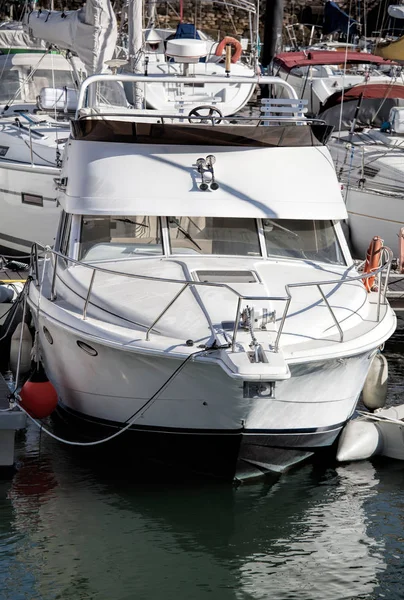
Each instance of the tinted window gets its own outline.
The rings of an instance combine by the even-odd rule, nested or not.
[[[130,217],[126,216],[85,216],[82,220],[80,246],[80,259],[91,260],[98,260],[118,258],[140,255],[162,254],[162,247],[160,221],[159,217],[137,216]]]
[[[168,217],[168,223],[171,249],[171,253],[193,253],[223,255],[261,256],[255,219],[243,218],[189,217]]]
[[[333,224],[331,221],[264,219],[263,224],[267,252],[269,256],[280,256],[290,258],[306,259],[316,261],[332,263],[345,264],[343,256],[338,242]]]

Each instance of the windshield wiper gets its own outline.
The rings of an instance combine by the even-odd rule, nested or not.
[[[300,236],[291,230],[278,224],[277,222],[270,219],[265,219],[265,221],[271,223],[273,226],[278,228],[286,232],[291,234],[293,237],[297,238],[301,237]],[[264,232],[265,230],[265,223],[264,225]]]
[[[148,228],[149,228],[149,225],[142,223],[137,222],[128,218],[115,218],[115,221],[134,224],[141,227]]]
[[[202,250],[202,249],[192,237],[179,223],[176,219],[172,218],[171,217],[170,222],[176,223],[175,224],[178,229],[184,236],[187,239],[193,243],[201,252]]]

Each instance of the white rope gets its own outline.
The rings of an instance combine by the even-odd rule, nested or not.
[[[398,425],[402,427],[404,426],[404,421],[386,416],[369,413],[362,411],[357,411],[360,416],[365,418],[366,419],[382,422],[394,424]]]
[[[54,434],[43,426],[43,424],[39,422],[28,413],[23,407],[20,403],[21,399],[17,394],[18,401],[17,405],[28,417],[38,428],[54,439],[62,443],[73,446],[93,446],[102,444],[107,442],[117,437],[127,431],[139,417],[133,418],[124,428],[119,430],[109,437],[98,440],[91,442],[76,442],[64,439]]]
[[[64,439],[57,436],[47,429],[27,412],[21,404],[22,399],[18,394],[14,392],[13,396],[17,403],[17,405],[41,431],[43,431],[52,438],[62,443],[73,446],[93,446],[105,443],[121,435],[129,429],[150,407],[158,397],[191,359],[192,361],[196,355],[204,353],[210,350],[203,349],[191,354],[180,364],[160,388],[156,391],[154,395],[141,406],[130,418],[127,424],[112,435],[102,439],[90,442],[76,442]]]

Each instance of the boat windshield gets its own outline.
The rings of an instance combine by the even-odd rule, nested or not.
[[[85,216],[82,220],[79,259],[88,261],[117,259],[137,255],[149,255],[174,254],[259,257],[263,256],[287,258],[339,264],[346,264],[332,221],[269,219],[258,220],[250,218],[214,217],[186,217],[182,216],[161,218],[154,216]],[[162,231],[167,226],[169,246],[163,244]]]
[[[123,216],[85,216],[82,220],[79,259],[88,261],[121,258],[136,255],[154,255],[163,253],[160,223],[160,218],[152,216],[137,216],[133,217]]]
[[[192,253],[224,255],[261,256],[256,220],[250,218],[212,217],[168,217],[168,223],[171,253]]]
[[[345,264],[345,262],[335,231],[332,221],[295,220],[273,219],[263,219],[263,227],[267,253],[270,256],[277,256],[340,264]]]
[[[170,249],[173,254],[193,253],[222,255],[261,256],[258,231],[256,220],[248,218],[184,217],[168,217],[168,224],[170,243]],[[309,260],[332,263],[346,264],[337,239],[333,223],[329,221],[263,219],[263,230],[267,255]]]
[[[15,97],[17,100],[21,99],[21,94],[18,95],[17,93],[20,87],[19,71],[16,69],[11,70],[5,70],[1,77],[0,82],[0,103],[3,104],[8,102]]]
[[[16,69],[5,69],[0,79],[0,103],[6,103],[13,99],[17,101],[23,100],[27,102],[30,100],[36,103],[36,98],[40,93],[42,88],[54,87],[57,88],[76,88],[72,70],[63,70],[37,69],[31,77],[30,70],[26,68]]]
[[[43,88],[74,88],[76,87],[73,76],[73,72],[71,70],[41,69],[36,69],[33,75],[29,80],[28,87],[28,97],[35,99],[40,93]]]

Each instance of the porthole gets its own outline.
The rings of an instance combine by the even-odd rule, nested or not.
[[[53,343],[53,338],[48,329],[44,326],[43,328],[43,332],[46,339],[52,346]]]
[[[81,341],[76,341],[77,345],[85,352],[91,356],[95,356],[94,357],[98,355],[98,352],[93,348],[89,345]]]

